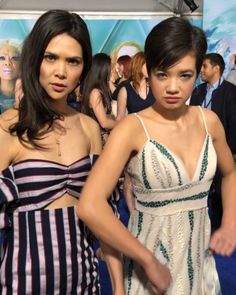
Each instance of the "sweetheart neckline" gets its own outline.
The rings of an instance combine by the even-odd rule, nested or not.
[[[76,160],[70,164],[69,165],[61,163],[56,162],[56,161],[44,159],[27,159],[21,160],[17,162],[13,163],[10,165],[8,165],[14,167],[23,163],[32,162],[38,162],[51,163],[55,165],[66,167],[67,167],[67,168],[72,166],[87,158],[90,158],[90,155],[87,155],[83,157],[77,160]],[[3,172],[5,170],[4,168]]]

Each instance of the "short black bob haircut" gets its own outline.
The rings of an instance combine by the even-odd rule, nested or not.
[[[161,70],[165,70],[172,66],[182,58],[188,54],[193,54],[196,58],[196,68],[197,74],[199,74],[202,64],[207,48],[207,41],[203,30],[193,25],[187,20],[181,17],[172,17],[166,19],[162,21],[153,28],[149,34],[146,39],[145,46],[145,54],[147,70],[150,75],[151,70],[157,68]]]

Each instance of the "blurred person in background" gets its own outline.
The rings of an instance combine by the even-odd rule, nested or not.
[[[6,110],[11,107],[15,105],[15,86],[16,80],[19,74],[20,51],[18,46],[16,44],[9,41],[0,44],[0,114]]]
[[[137,52],[132,58],[130,66],[130,72],[128,82],[124,86],[120,88],[117,98],[117,115],[116,120],[119,121],[126,116],[126,109],[128,113],[132,113],[140,111],[151,105],[155,102],[152,92],[149,86],[148,77],[146,66],[145,57],[143,52]]]

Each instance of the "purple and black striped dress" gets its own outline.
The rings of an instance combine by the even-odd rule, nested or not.
[[[19,294],[84,294],[88,295],[100,294],[100,287],[98,269],[98,262],[92,247],[91,234],[81,220],[77,217],[74,206],[65,208],[45,210],[44,208],[57,199],[67,193],[79,199],[81,190],[90,171],[93,162],[98,156],[87,156],[68,166],[45,160],[24,160],[13,164],[3,171],[0,177],[0,228],[5,228],[6,236],[1,252],[0,281],[0,294],[12,295]],[[120,194],[115,190],[111,198],[111,205],[115,208]]]

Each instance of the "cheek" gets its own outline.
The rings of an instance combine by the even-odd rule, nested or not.
[[[187,97],[191,96],[195,83],[196,82],[192,82],[190,83],[186,85],[185,84],[184,90],[186,94],[186,96],[189,96]]]
[[[44,63],[42,63],[40,68],[39,77],[40,82],[42,79],[42,81],[48,77],[49,75],[49,67],[45,66]]]
[[[156,98],[162,94],[164,90],[162,84],[161,84],[157,82],[150,82],[150,87],[155,98]]]
[[[18,71],[19,67],[19,63],[12,62],[14,63],[12,65],[14,69]]]
[[[44,86],[46,77],[46,73],[45,72],[42,68],[41,66],[39,76],[39,81],[42,86]]]

